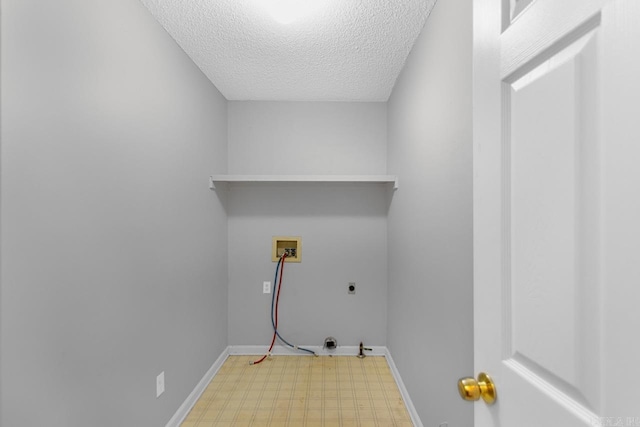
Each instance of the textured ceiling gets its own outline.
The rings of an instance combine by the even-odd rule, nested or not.
[[[435,0],[154,0],[140,0],[228,100],[386,101],[413,45],[422,28]],[[271,4],[280,4],[283,8],[275,11],[270,9]]]

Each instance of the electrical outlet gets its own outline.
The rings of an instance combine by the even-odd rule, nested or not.
[[[164,393],[165,389],[165,382],[164,371],[163,371],[157,376],[156,383],[156,390],[157,398],[162,394]]]
[[[271,282],[267,281],[264,281],[263,284],[263,293],[265,294],[269,294],[271,291]]]
[[[355,294],[355,287],[356,283],[354,282],[349,282],[348,287],[348,294]]]

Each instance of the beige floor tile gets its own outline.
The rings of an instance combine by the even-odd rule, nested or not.
[[[258,365],[249,365],[250,361],[256,360],[256,356],[231,356],[225,362],[183,423],[181,427],[222,427],[227,426],[276,427],[321,426],[325,427],[374,426],[412,426],[409,415],[384,357],[368,357],[364,359],[345,357],[275,356]]]

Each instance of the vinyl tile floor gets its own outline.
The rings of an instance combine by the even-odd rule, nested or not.
[[[385,358],[381,356],[369,356],[363,359],[347,356],[273,356],[258,365],[250,365],[249,362],[260,358],[255,356],[230,356],[209,384],[180,427],[232,426],[236,427],[287,426],[362,427],[413,426],[408,412]]]

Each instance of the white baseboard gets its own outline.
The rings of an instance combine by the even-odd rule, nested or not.
[[[231,355],[264,355],[268,349],[268,346],[234,345],[226,348],[207,372],[167,424],[166,427],[179,427],[226,359]],[[367,356],[384,356],[386,359],[406,406],[412,421],[415,427],[424,427],[409,395],[391,355],[388,349],[383,346],[371,346],[372,351],[366,351]],[[319,346],[303,346],[303,347],[316,352],[319,356],[352,356],[357,355],[359,350],[358,346],[340,346],[336,349],[331,351],[325,349]],[[280,346],[275,346],[270,354],[277,355],[300,355],[305,353],[288,347]]]
[[[190,411],[215,375],[228,357],[229,356],[228,347],[227,346],[196,386],[166,425],[166,427],[179,427],[181,423],[185,420]]]
[[[385,357],[404,401],[412,421],[415,427],[423,427],[423,425],[415,407],[403,382],[399,372],[388,349],[385,346]]]
[[[339,346],[334,350],[328,350],[320,346],[299,346],[313,351],[320,356],[356,356],[359,352],[359,346]],[[263,355],[268,351],[268,346],[238,345],[233,345],[228,347],[229,355]],[[271,355],[311,355],[303,351],[293,349],[289,347],[277,345],[272,350]],[[386,347],[382,346],[371,346],[371,351],[365,351],[366,356],[386,356]]]

